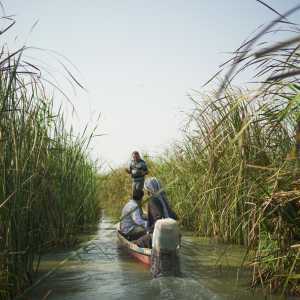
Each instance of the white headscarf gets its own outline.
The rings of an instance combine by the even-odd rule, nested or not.
[[[159,199],[163,208],[164,214],[167,219],[169,216],[169,212],[167,208],[167,203],[166,205],[167,200],[165,199],[165,195],[163,192],[163,190],[160,183],[156,177],[152,177],[150,178],[146,178],[144,185],[145,190],[151,193],[151,195],[152,195]]]

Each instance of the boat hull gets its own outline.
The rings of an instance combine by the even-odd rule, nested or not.
[[[119,231],[117,226],[117,233],[118,239],[121,245],[128,250],[129,254],[144,264],[148,266],[152,265],[151,264],[151,254],[152,250],[148,248],[141,248],[132,242],[127,240]]]
[[[141,254],[134,252],[129,252],[131,256],[132,256],[144,264],[148,266],[152,265],[151,264],[151,256]]]

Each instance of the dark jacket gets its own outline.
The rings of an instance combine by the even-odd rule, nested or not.
[[[154,226],[156,221],[163,218],[168,218],[166,217],[172,218],[176,220],[177,218],[176,214],[174,213],[165,197],[159,197],[161,198],[155,197],[151,197],[148,204],[148,230],[150,233],[154,231]],[[164,212],[162,201],[164,201],[165,206],[167,210],[168,215],[167,216]]]
[[[148,172],[148,169],[145,161],[141,159],[140,159],[137,161],[132,160],[129,166],[129,170],[132,178],[134,182],[136,182],[143,181],[145,176]]]

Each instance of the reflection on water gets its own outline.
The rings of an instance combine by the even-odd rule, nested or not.
[[[129,299],[135,300],[140,299],[146,300],[159,299],[191,299],[206,300],[237,299],[242,300],[259,299],[267,299],[261,294],[253,294],[248,288],[249,274],[245,271],[237,273],[243,254],[241,248],[234,246],[226,246],[213,243],[207,239],[200,239],[185,235],[183,240],[180,258],[181,262],[182,278],[166,278],[152,279],[148,268],[131,257],[118,245],[113,223],[108,219],[104,217],[100,223],[97,235],[75,252],[67,251],[49,254],[43,258],[39,277],[43,276],[47,277],[24,298],[32,300],[43,299],[68,300]],[[44,275],[67,257],[67,261],[48,277]],[[274,300],[278,297],[267,298]],[[240,278],[237,282],[237,274]]]

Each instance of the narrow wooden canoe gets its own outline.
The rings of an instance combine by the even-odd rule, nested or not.
[[[122,246],[126,248],[128,251],[130,255],[131,255],[143,263],[150,266],[151,262],[151,249],[147,248],[141,248],[139,247],[135,244],[130,241],[127,240],[119,231],[119,223],[117,226],[117,236]]]

